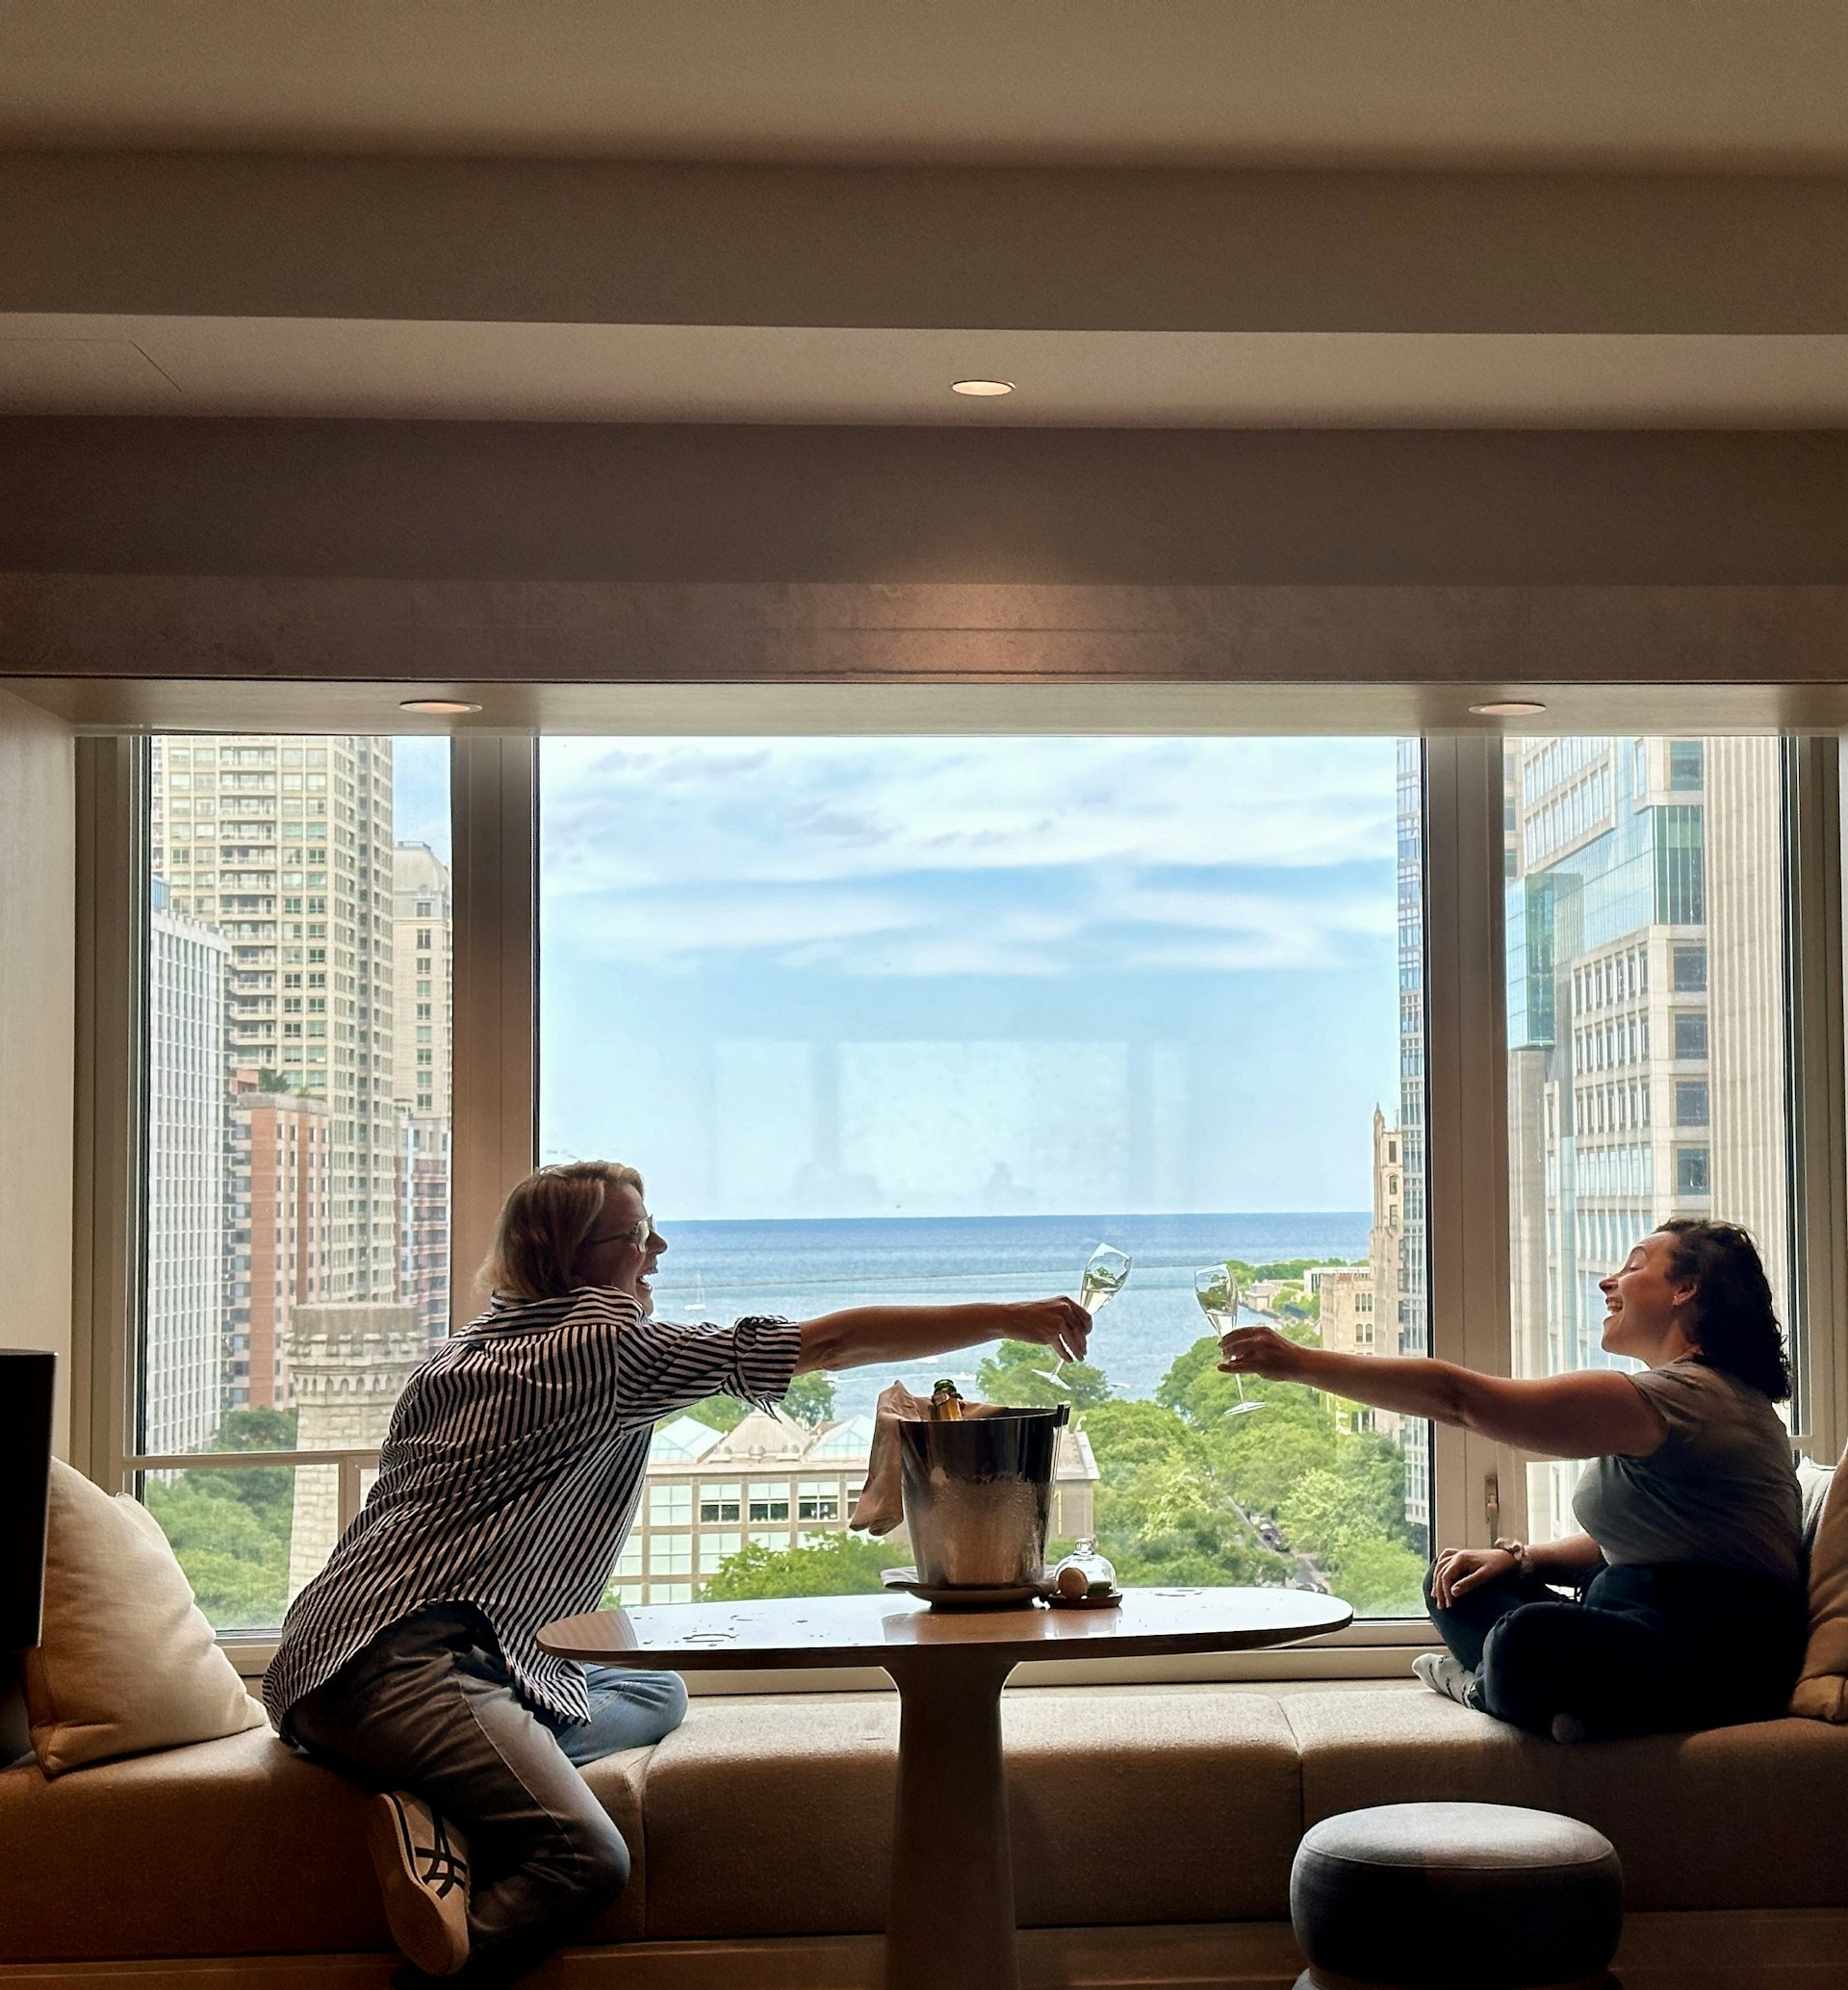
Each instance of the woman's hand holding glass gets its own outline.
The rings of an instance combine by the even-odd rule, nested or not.
[[[1203,1267],[1195,1272],[1194,1282],[1196,1299],[1223,1348],[1226,1338],[1236,1327],[1239,1303],[1239,1285],[1230,1262]],[[1243,1415],[1261,1409],[1264,1405],[1245,1399],[1243,1377],[1236,1377],[1240,1402],[1223,1413],[1228,1416]]]
[[[1253,1325],[1234,1328],[1221,1338],[1219,1371],[1239,1376],[1246,1373],[1272,1380],[1297,1380],[1303,1373],[1305,1349],[1268,1326]]]
[[[1076,1361],[1084,1358],[1091,1324],[1091,1314],[1072,1298],[1061,1296],[1040,1300],[1010,1302],[1004,1309],[1011,1316],[1006,1337],[1058,1349],[1062,1360]]]

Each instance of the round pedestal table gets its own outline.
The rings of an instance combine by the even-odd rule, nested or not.
[[[1018,1663],[1218,1652],[1273,1646],[1340,1629],[1351,1620],[1348,1607],[1335,1598],[1288,1589],[1130,1589],[1116,1610],[1055,1610],[1040,1604],[999,1610],[945,1611],[895,1594],[645,1607],[582,1615],[544,1626],[538,1642],[551,1652],[583,1661],[681,1671],[881,1667],[898,1688],[901,1709],[897,1794],[886,1940],[886,1990],[1018,1990],[1012,1861],[1000,1719],[1000,1693]]]

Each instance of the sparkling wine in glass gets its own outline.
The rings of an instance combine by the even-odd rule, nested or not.
[[[1201,1267],[1195,1272],[1194,1282],[1196,1300],[1223,1347],[1224,1339],[1237,1323],[1239,1289],[1237,1279],[1228,1263]],[[1240,1401],[1223,1413],[1229,1416],[1241,1415],[1262,1408],[1263,1404],[1245,1399],[1242,1376],[1234,1373]]]
[[[1081,1276],[1078,1303],[1093,1316],[1126,1284],[1132,1264],[1130,1255],[1107,1244],[1100,1244],[1088,1261]],[[1053,1369],[1040,1372],[1051,1383],[1069,1391],[1070,1386],[1064,1373],[1066,1364],[1063,1359]]]
[[[1132,1265],[1132,1259],[1127,1254],[1107,1244],[1100,1244],[1088,1261],[1082,1275],[1079,1304],[1093,1316],[1126,1284]]]

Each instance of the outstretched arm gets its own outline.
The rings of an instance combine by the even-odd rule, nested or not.
[[[1090,1314],[1068,1297],[1035,1301],[937,1306],[873,1306],[844,1310],[800,1323],[801,1346],[795,1372],[926,1359],[1005,1338],[1045,1345],[1063,1359],[1083,1359],[1091,1325]]]
[[[1356,1356],[1302,1347],[1266,1327],[1233,1329],[1222,1340],[1222,1370],[1297,1382],[1368,1405],[1466,1428],[1527,1452],[1561,1458],[1650,1454],[1666,1439],[1665,1425],[1629,1380],[1617,1371],[1588,1371],[1531,1381],[1487,1376],[1453,1364],[1426,1359]]]

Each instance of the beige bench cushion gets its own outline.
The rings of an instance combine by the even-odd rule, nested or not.
[[[266,1729],[80,1770],[49,1783],[35,1767],[0,1773],[0,1834],[7,1865],[6,1960],[136,1958],[388,1947],[389,1943],[360,1829],[361,1794],[341,1779],[295,1757]]]
[[[1297,1748],[1280,1704],[1269,1695],[1205,1690],[1165,1694],[1115,1689],[1080,1697],[1052,1690],[1024,1691],[1004,1702],[1017,1906],[1022,1926],[1136,1925],[1288,1918],[1289,1871],[1302,1827]]]
[[[1279,1919],[1287,1914],[1288,1870],[1301,1824],[1294,1741],[1275,1699],[1234,1693],[1154,1694],[1121,1689],[1078,1697],[1040,1689],[1009,1695],[1003,1704],[1019,1920],[1024,1926]],[[683,1727],[657,1748],[646,1773],[650,1938],[878,1932],[885,1925],[898,1728],[894,1699],[815,1697],[806,1702],[695,1703]]]
[[[1814,1505],[1809,1550],[1810,1628],[1802,1674],[1793,1695],[1791,1713],[1834,1722],[1848,1722],[1848,1472],[1838,1466],[1831,1474],[1805,1467],[1806,1508]]]
[[[1848,1791],[1848,1729],[1797,1719],[1692,1736],[1564,1748],[1526,1738],[1420,1690],[1264,1693],[1114,1689],[1082,1697],[1060,1690],[1021,1691],[1004,1702],[1019,1917],[1026,1926],[1284,1920],[1290,1861],[1303,1826],[1341,1810],[1416,1798],[1467,1798],[1559,1810],[1605,1830],[1623,1854],[1632,1909],[1848,1906],[1848,1865],[1831,1827]],[[359,1828],[364,1794],[260,1732],[81,1770],[48,1783],[36,1767],[0,1773],[0,1962],[379,1951],[389,1946]],[[594,1764],[587,1777],[631,1846],[635,1878],[594,1939],[878,1932],[886,1916],[897,1711],[891,1698],[818,1697],[806,1701],[696,1702],[683,1728],[660,1746]]]
[[[1679,1735],[1565,1747],[1529,1737],[1432,1694],[1386,1691],[1289,1697],[1282,1705],[1300,1745],[1305,1826],[1345,1810],[1397,1801],[1464,1799],[1531,1806],[1581,1819],[1612,1839],[1624,1863],[1627,1905],[1633,1911],[1840,1906],[1848,1903],[1848,1869],[1835,1825],[1848,1789],[1848,1730],[1794,1719]]]
[[[5,1911],[0,1916],[0,1962],[385,1950],[391,1947],[361,1829],[364,1794],[343,1778],[294,1754],[267,1729],[80,1770],[49,1782],[35,1766],[0,1773],[0,1857],[5,1863]],[[637,1750],[595,1766],[588,1778],[636,1853],[631,1887],[602,1926],[609,1938],[637,1936],[644,1921],[639,1771],[648,1751]]]

